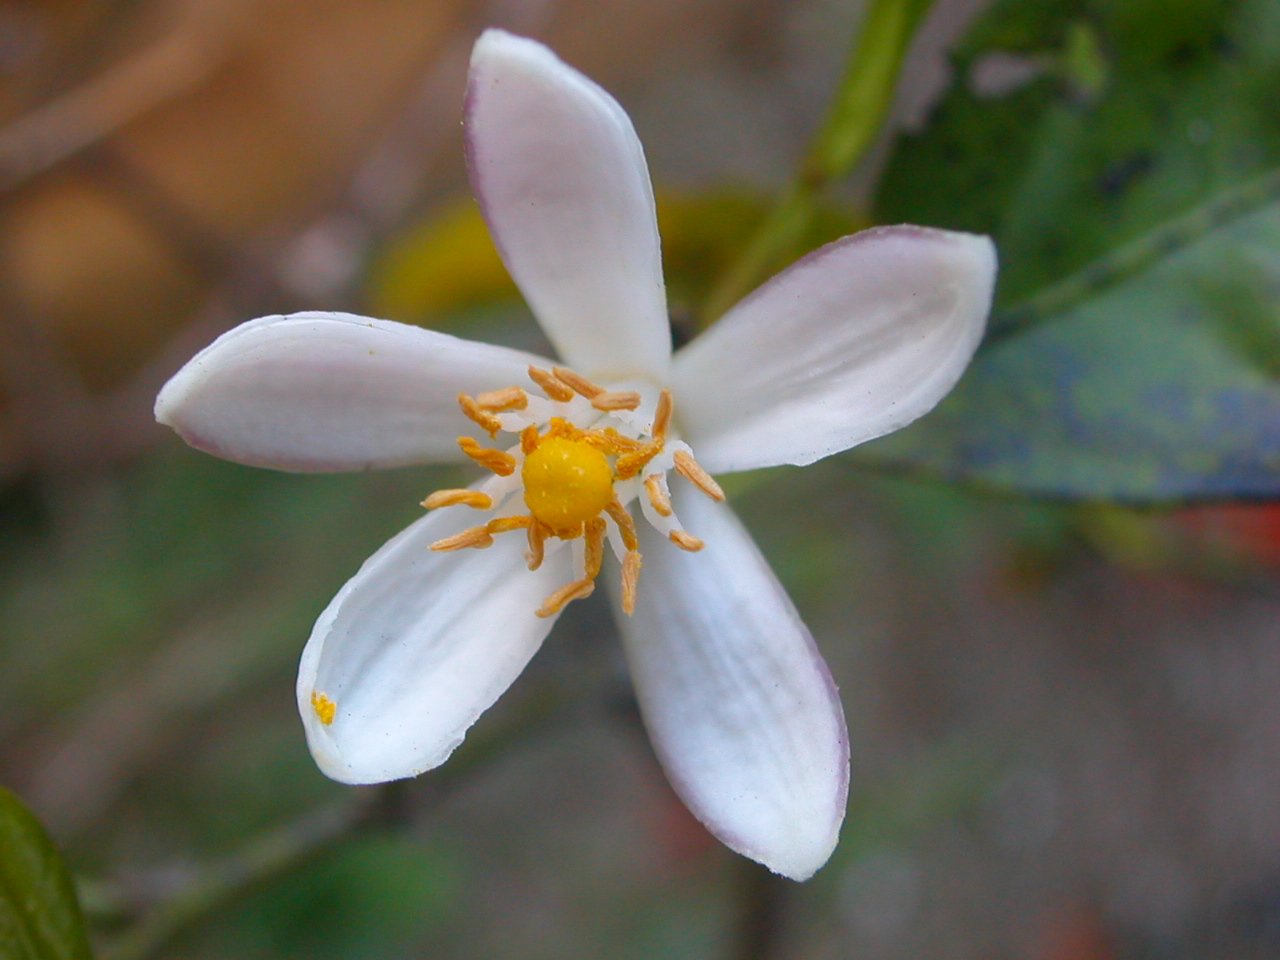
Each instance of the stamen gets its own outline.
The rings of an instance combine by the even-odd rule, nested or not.
[[[664,440],[673,410],[673,399],[669,390],[663,390],[660,394],[654,417],[651,433],[655,440]]]
[[[605,522],[601,517],[596,517],[586,523],[585,548],[585,577],[594,580],[599,574],[603,563],[606,526]]]
[[[616,497],[606,505],[605,510],[614,521],[618,528],[623,540],[624,545],[628,551],[635,551],[638,547],[638,539],[634,520],[629,512]]]
[[[520,529],[528,529],[534,522],[533,517],[526,515],[512,516],[491,519],[485,526],[486,531],[491,534],[499,534]]]
[[[705,545],[703,541],[683,530],[674,530],[669,535],[669,539],[680,548],[689,552],[697,552],[703,549]]]
[[[639,407],[641,400],[639,393],[633,392],[622,392],[604,391],[592,398],[591,403],[594,408],[603,412],[608,412],[616,410],[625,410],[632,411]]]
[[[721,487],[716,482],[696,461],[691,454],[684,450],[679,450],[674,455],[674,463],[676,470],[708,496],[717,501],[725,501],[725,495]]]
[[[502,428],[501,421],[491,413],[482,410],[476,400],[464,393],[460,393],[457,398],[460,407],[465,415],[488,433],[492,439]]]
[[[574,390],[559,380],[553,373],[530,365],[527,370],[530,379],[542,389],[549,399],[566,403],[574,397]]]
[[[455,535],[437,540],[429,546],[432,551],[445,552],[468,548],[484,549],[492,545],[493,539],[485,524],[467,529]]]
[[[475,401],[478,407],[482,410],[496,413],[515,410],[524,410],[528,405],[528,395],[520,387],[513,387],[482,393],[476,396]]]
[[[457,441],[463,453],[476,462],[499,476],[509,476],[514,472],[516,465],[514,457],[504,451],[481,447],[477,441],[469,437],[459,437]]]
[[[637,451],[620,456],[617,460],[615,466],[615,472],[618,479],[623,480],[630,479],[638,475],[650,461],[662,451],[663,441],[655,441],[644,445]]]
[[[479,491],[464,489],[446,489],[433,492],[420,505],[429,510],[456,505],[464,505],[475,509],[484,510],[490,509],[494,506],[492,497],[485,493]]]
[[[658,515],[664,517],[670,517],[673,511],[669,496],[664,489],[661,474],[652,474],[644,480],[644,487],[650,503]]]
[[[570,583],[551,594],[536,612],[537,617],[544,618],[556,615],[571,601],[588,597],[593,593],[595,584],[592,579],[583,579]]]
[[[635,605],[639,573],[642,565],[642,556],[638,551],[632,550],[627,553],[622,566],[622,597],[621,601],[623,612],[629,616],[633,614]]]
[[[553,372],[556,377],[586,399],[593,399],[606,391],[604,389],[571,370],[563,367],[554,367]]]
[[[536,448],[538,441],[538,430],[536,425],[530,425],[521,432],[521,448],[523,453],[527,456]]]
[[[528,537],[529,551],[526,557],[529,571],[537,570],[543,562],[545,553],[545,541],[548,536],[552,535],[552,531],[545,525],[535,520],[528,528]]]
[[[336,715],[337,704],[325,694],[314,689],[310,696],[310,703],[320,722],[325,726],[331,725]]]

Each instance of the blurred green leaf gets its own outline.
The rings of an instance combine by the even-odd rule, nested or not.
[[[58,851],[38,821],[11,791],[0,788],[0,955],[7,960],[80,960],[91,956],[83,920],[70,877]]]
[[[1087,303],[1002,342],[980,355],[957,390],[936,411],[904,432],[863,448],[854,456],[903,468],[926,469],[954,479],[1036,494],[1142,502],[1218,498],[1266,498],[1280,495],[1280,329],[1280,262],[1267,252],[1280,249],[1280,202],[1219,230],[1143,274],[1090,299]]]
[[[1196,210],[1228,209],[1215,200],[1280,164],[1280,124],[1275,123],[1273,92],[1280,87],[1280,6],[1261,0],[1200,0],[1174,6],[1152,0],[1100,0],[1086,6],[1065,2],[999,4],[966,41],[957,66],[970,82],[998,56],[1018,55],[1033,77],[1023,85],[983,99],[969,82],[958,84],[925,135],[902,143],[879,197],[881,219],[918,221],[994,234],[1001,256],[1000,303],[1019,302],[1070,275],[1071,297],[1031,297],[1052,310],[1005,312],[999,340],[988,345],[953,396],[923,422],[854,455],[867,460],[1001,489],[1069,498],[1114,498],[1138,502],[1280,496],[1280,391],[1273,377],[1280,364],[1280,280],[1274,251],[1280,247],[1280,210],[1272,178],[1261,178],[1253,214],[1197,215]],[[1189,229],[1154,230],[1171,221]]]

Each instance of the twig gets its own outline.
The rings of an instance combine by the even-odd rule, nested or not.
[[[797,176],[769,215],[755,230],[740,253],[716,282],[699,312],[704,323],[715,320],[752,288],[777,260],[795,249],[812,222],[821,195],[839,179],[855,167],[880,134],[892,103],[900,68],[916,29],[931,5],[931,0],[871,0],[851,49],[845,72],[823,125],[812,140]]]

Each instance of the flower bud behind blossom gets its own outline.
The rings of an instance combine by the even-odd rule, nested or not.
[[[423,501],[428,513],[371,556],[320,616],[302,655],[296,694],[309,746],[322,771],[343,783],[374,783],[417,775],[444,763],[479,716],[515,680],[567,605],[607,584],[644,722],[667,777],[690,810],[726,845],[786,876],[805,880],[827,861],[836,843],[848,789],[848,740],[837,690],[811,636],[712,476],[719,473],[814,461],[901,428],[931,409],[957,382],[983,334],[996,272],[995,250],[988,238],[913,226],[879,227],[838,240],[805,257],[749,295],[707,331],[673,355],[651,184],[640,143],[626,114],[607,93],[534,41],[489,29],[474,46],[464,111],[471,183],[504,262],[559,356],[551,359],[383,320],[322,311],[258,318],[223,335],[175,374],[157,398],[156,416],[198,449],[241,463],[307,473],[470,460],[480,477],[467,489],[435,491]]]

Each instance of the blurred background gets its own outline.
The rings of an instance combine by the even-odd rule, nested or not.
[[[190,451],[150,416],[156,390],[199,347],[250,316],[315,308],[352,310],[519,345],[539,343],[467,196],[459,120],[469,46],[489,24],[540,38],[616,95],[633,117],[654,173],[676,331],[694,334],[779,197],[795,182],[839,89],[868,6],[890,19],[895,5],[839,0],[9,0],[0,3],[0,775],[50,830],[76,875],[94,939],[108,957],[273,958],[817,958],[1087,960],[1280,957],[1280,513],[1267,503],[1280,492],[1280,183],[1280,7],[1269,0],[945,0],[899,4],[915,29],[873,140],[809,200],[798,237],[774,250],[770,267],[862,225],[907,221],[994,234],[1003,263],[993,336],[957,393],[917,427],[805,470],[779,469],[736,480],[729,493],[813,630],[841,688],[853,743],[854,781],[842,842],[830,864],[803,887],[771,881],[712,841],[669,791],[639,727],[605,603],[574,603],[533,665],[442,770],[377,796],[328,782],[311,764],[295,713],[293,671],[315,616],[369,553],[418,514],[421,496],[462,477],[444,469],[305,478],[228,465]]]

